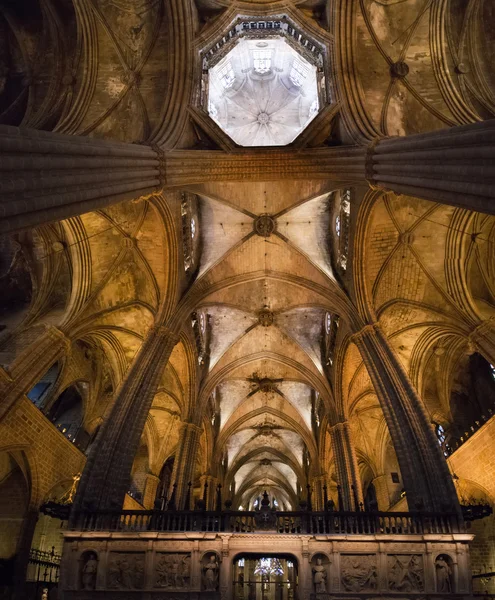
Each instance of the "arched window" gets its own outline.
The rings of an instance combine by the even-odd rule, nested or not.
[[[442,425],[437,424],[435,427],[435,432],[440,445],[443,446],[446,440],[446,436],[445,431]]]
[[[53,386],[59,374],[59,363],[57,362],[48,370],[42,378],[27,394],[27,396],[36,406],[41,407],[44,402],[47,398],[49,393]]]
[[[272,49],[267,48],[253,50],[253,57],[254,69],[256,73],[260,74],[264,74],[269,72],[271,67],[272,55]]]
[[[332,322],[332,316],[330,312],[327,312],[325,318],[325,325],[326,333],[329,334],[330,334]]]

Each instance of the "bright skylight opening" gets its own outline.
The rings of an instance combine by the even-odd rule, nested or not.
[[[318,91],[318,67],[303,56],[281,36],[272,36],[261,39],[241,38],[230,51],[208,70],[208,89],[207,104],[209,116],[240,146],[284,146],[292,142],[315,117],[320,107]]]

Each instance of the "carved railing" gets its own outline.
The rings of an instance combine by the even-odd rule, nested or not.
[[[253,533],[261,531],[270,531],[282,534],[319,534],[342,535],[374,534],[379,535],[390,534],[397,535],[446,534],[464,532],[463,525],[455,514],[448,513],[404,512],[339,512],[335,511],[319,512],[300,511],[290,512],[254,512],[242,511],[238,512],[180,511],[157,511],[124,510],[111,512],[83,512],[78,515],[74,529],[85,531],[109,531],[132,532],[154,531],[169,532],[210,532]]]

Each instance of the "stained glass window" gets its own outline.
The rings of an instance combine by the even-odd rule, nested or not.
[[[283,575],[284,571],[279,559],[277,558],[273,558],[263,557],[258,560],[254,572],[255,575]]]
[[[446,439],[445,431],[442,425],[436,425],[435,430],[440,445],[443,445]]]

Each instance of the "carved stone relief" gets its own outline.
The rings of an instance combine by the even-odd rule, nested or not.
[[[341,557],[341,581],[346,591],[355,592],[374,591],[377,587],[377,562],[376,555],[372,554],[365,555],[363,554],[343,554]]]
[[[388,555],[387,561],[388,563],[388,577],[389,589],[402,592],[422,592],[424,589],[424,578],[423,559],[422,555],[415,554],[409,555],[404,555],[399,554],[395,555]]]
[[[188,590],[190,587],[190,569],[191,555],[188,553],[162,553],[157,555],[157,559],[155,571],[154,587],[161,588],[166,588],[178,590]]]
[[[129,590],[142,589],[144,585],[144,553],[139,553],[111,552],[109,561],[107,577],[107,588],[112,589]]]

